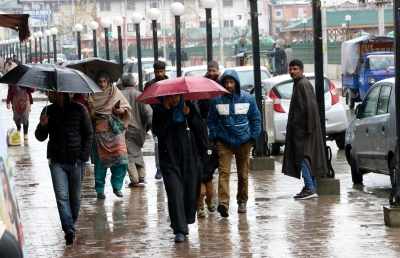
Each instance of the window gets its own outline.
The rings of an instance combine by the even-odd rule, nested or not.
[[[223,0],[223,7],[233,7],[233,0]]]
[[[99,0],[100,11],[110,11],[111,9],[111,2],[107,0],[101,0],[100,2]]]
[[[383,85],[381,90],[378,102],[377,113],[377,115],[385,114],[389,112],[388,111],[390,96],[392,87],[389,85]]]
[[[304,18],[305,17],[305,13],[303,8],[299,8],[298,11],[298,18]]]
[[[134,32],[135,31],[134,24],[132,23],[128,23],[127,26],[127,32]]]
[[[150,7],[153,8],[159,8],[160,6],[159,0],[152,0],[150,4]]]
[[[291,81],[286,81],[279,84],[275,86],[275,88],[279,95],[281,99],[291,99],[293,91],[293,80],[289,80]],[[328,85],[330,84],[326,78],[324,81],[324,92],[327,93],[329,89]],[[314,87],[315,83],[315,79],[314,77],[311,77],[307,78]]]
[[[232,21],[234,20],[224,20],[224,27],[233,27],[234,22]]]
[[[136,9],[135,0],[128,0],[127,3],[127,10],[134,10]]]
[[[282,18],[283,17],[283,13],[282,9],[279,9],[275,10],[275,16],[278,18]]]
[[[206,21],[200,21],[200,28],[206,28]]]
[[[363,106],[360,118],[364,118],[374,116],[376,113],[378,100],[380,88],[382,88],[380,86],[376,86],[371,90],[365,99],[363,103]]]

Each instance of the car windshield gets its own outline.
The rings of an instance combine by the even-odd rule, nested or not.
[[[254,71],[252,70],[246,70],[244,71],[237,71],[240,81],[241,87],[247,88],[250,85],[254,85]],[[268,72],[262,70],[261,73],[261,80],[264,80],[270,78],[270,76]]]
[[[394,69],[394,55],[371,55],[373,56],[369,56],[369,66],[371,70],[386,70],[390,67],[393,67]]]
[[[292,95],[293,87],[293,80],[289,80],[291,81],[286,81],[275,86],[275,88],[282,99],[291,99]],[[328,86],[329,84],[327,79],[325,79],[324,82],[324,91],[327,92],[328,92],[329,88]],[[312,85],[315,87],[315,78],[308,78]]]
[[[138,71],[138,64],[136,63],[126,63],[124,66],[124,73],[137,73]],[[142,70],[149,69],[149,68],[152,69],[153,67],[153,62],[145,61],[147,62],[142,62]]]

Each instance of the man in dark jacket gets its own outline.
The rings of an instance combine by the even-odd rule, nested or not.
[[[286,140],[282,172],[286,175],[299,178],[303,175],[305,186],[300,193],[293,197],[296,199],[308,199],[318,197],[316,190],[316,177],[324,177],[327,173],[327,163],[320,121],[319,110],[312,84],[303,76],[303,63],[299,60],[294,59],[289,63],[289,72],[294,81],[293,90],[288,117]]]
[[[65,232],[66,245],[72,245],[75,235],[75,223],[78,218],[80,206],[80,199],[81,181],[84,163],[89,159],[90,149],[93,137],[93,131],[89,115],[85,107],[78,103],[70,101],[68,93],[53,93],[51,92],[48,97],[53,104],[45,107],[41,113],[40,122],[37,127],[35,133],[36,138],[40,141],[44,141],[49,137],[47,153],[56,200],[63,231]]]
[[[150,86],[159,81],[164,80],[169,78],[166,74],[166,65],[164,62],[160,61],[156,61],[153,65],[154,72],[155,76],[155,78],[145,83],[145,89]],[[155,179],[162,179],[162,175],[160,166],[159,157],[158,145],[158,141],[157,137],[153,134],[154,144],[154,151],[155,155],[156,167],[157,170],[155,175]]]
[[[255,98],[248,93],[240,89],[240,82],[237,72],[233,70],[226,70],[220,79],[221,83],[230,93],[212,100],[209,112],[208,122],[209,134],[209,140],[216,141],[219,159],[219,184],[218,188],[219,204],[217,210],[223,217],[228,217],[229,201],[229,181],[232,157],[235,156],[238,176],[238,192],[237,196],[238,208],[238,213],[245,213],[248,195],[249,154],[252,145],[261,133],[261,116],[256,103]]]
[[[216,148],[216,146],[209,144],[209,149],[206,154],[204,152],[203,163],[204,167],[203,171],[202,182],[199,196],[198,201],[197,213],[198,217],[205,217],[206,214],[204,206],[204,198],[207,205],[208,212],[214,212],[216,208],[213,202],[214,192],[213,182],[212,181],[214,172],[218,166],[218,154]],[[205,75],[205,77],[218,83],[218,80],[220,75],[219,64],[215,61],[210,61],[207,65],[207,72]],[[206,124],[208,119],[209,107],[212,100],[199,100],[198,103],[199,108],[201,117]]]

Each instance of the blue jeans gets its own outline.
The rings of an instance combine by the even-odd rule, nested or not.
[[[59,214],[62,226],[63,231],[66,233],[70,231],[75,231],[74,225],[79,216],[80,204],[81,183],[83,171],[83,162],[78,161],[73,164],[66,164],[51,162],[49,166],[50,168],[54,191],[56,199]]]
[[[311,169],[308,161],[307,160],[303,160],[301,164],[301,171],[304,181],[305,187],[311,191],[314,192],[316,192],[316,186],[317,188],[316,180],[314,176],[311,176]]]

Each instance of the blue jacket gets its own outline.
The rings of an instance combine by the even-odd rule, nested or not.
[[[257,139],[261,132],[261,118],[260,113],[256,104],[255,98],[248,93],[240,90],[240,82],[237,72],[233,70],[226,70],[221,77],[221,85],[224,85],[225,78],[229,77],[235,80],[236,84],[236,89],[234,94],[228,94],[216,98],[211,101],[208,118],[209,138],[211,140],[219,140],[228,145],[234,147],[238,147],[242,144]]]

